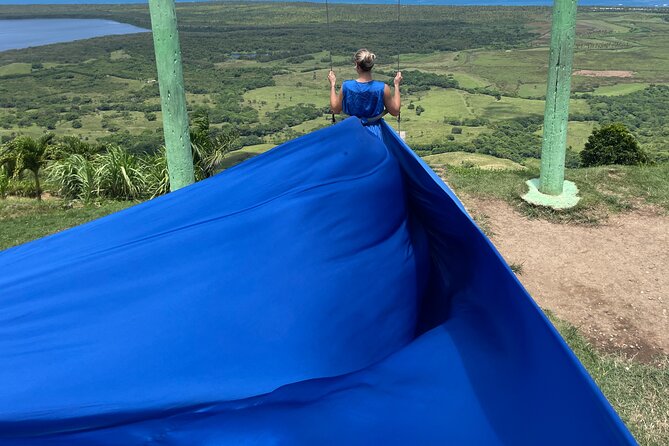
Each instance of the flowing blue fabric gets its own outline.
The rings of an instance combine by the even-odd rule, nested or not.
[[[572,353],[453,194],[384,122],[380,139],[367,132],[356,117],[296,139],[207,180],[78,227],[0,253],[0,445],[433,445],[456,444],[495,445],[634,444],[633,438]]]

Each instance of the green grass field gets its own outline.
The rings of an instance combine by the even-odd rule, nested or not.
[[[487,170],[524,170],[525,167],[510,160],[497,158],[493,156],[475,153],[457,152],[448,152],[439,154],[423,156],[423,159],[430,165],[438,166],[443,165],[449,166],[468,167],[477,166],[482,169]]]

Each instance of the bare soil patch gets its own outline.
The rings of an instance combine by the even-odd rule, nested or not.
[[[610,216],[606,222],[596,227],[552,223],[541,220],[531,220],[519,214],[507,202],[491,200],[487,201],[462,197],[473,216],[483,219],[493,234],[491,239],[508,263],[522,265],[522,272],[518,277],[540,306],[579,327],[581,332],[602,349],[624,353],[644,362],[650,361],[659,354],[669,354],[669,216],[659,214],[648,208],[628,213]]]
[[[618,71],[612,70],[606,71],[584,70],[577,70],[573,72],[573,75],[578,75],[592,77],[605,77],[626,78],[630,78],[635,74],[631,71]]]

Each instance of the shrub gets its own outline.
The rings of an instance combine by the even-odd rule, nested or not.
[[[19,197],[36,198],[37,194],[33,182],[27,179],[23,178],[19,179],[15,177],[9,180],[7,188],[6,194]]]
[[[151,198],[168,193],[170,190],[169,173],[167,163],[166,150],[163,145],[155,154],[146,156],[142,158],[143,169],[145,176],[146,191],[150,196]]]
[[[583,150],[580,155],[583,167],[613,164],[634,165],[644,164],[648,162],[648,156],[640,147],[637,141],[624,124],[618,123],[614,123],[594,130],[588,139]]]
[[[462,134],[462,128],[460,127],[454,127],[451,129],[451,133],[454,134]]]
[[[139,158],[123,149],[118,147],[112,147],[105,153],[96,157],[97,169],[100,193],[106,197],[113,198],[130,199],[141,198],[145,189],[145,177],[143,173]]]
[[[45,166],[48,159],[49,148],[54,136],[53,134],[47,134],[36,140],[27,136],[20,136],[8,143],[0,153],[0,164],[5,165],[12,173],[14,178],[18,179],[24,171],[31,171],[34,177],[35,189],[35,196],[41,201],[40,170]]]

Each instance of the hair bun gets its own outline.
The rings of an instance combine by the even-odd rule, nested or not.
[[[359,50],[355,53],[354,60],[357,66],[364,71],[369,71],[373,68],[376,57],[376,55],[364,48]]]

